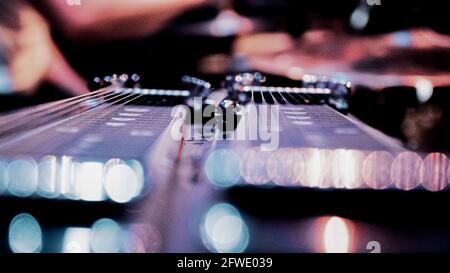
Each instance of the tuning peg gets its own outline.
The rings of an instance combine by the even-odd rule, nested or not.
[[[118,76],[118,81],[123,85],[125,85],[129,80],[129,75],[127,74],[120,74],[122,75]]]
[[[140,75],[136,74],[132,74],[131,76],[128,74],[123,74],[119,76],[119,83],[123,86],[129,88],[137,88],[141,87],[140,82]]]
[[[198,78],[190,76],[183,76],[181,80],[182,82],[185,86],[191,93],[193,97],[201,97],[205,100],[210,93],[211,93],[211,89],[212,85],[208,82]]]
[[[225,99],[220,103],[218,108],[217,108],[215,113],[215,117],[217,124],[221,124],[221,129],[224,133],[235,130],[243,114],[242,111],[242,107],[237,102],[233,100]]]
[[[90,81],[88,82],[88,86],[89,90],[94,91],[99,89],[104,88],[110,85],[110,82],[106,81],[103,79],[99,77],[95,77]]]
[[[135,84],[136,85],[140,85],[141,76],[139,74],[133,73],[135,74],[132,74],[130,78],[131,82]]]
[[[331,91],[331,93],[327,102],[337,110],[345,114],[349,111],[349,107],[348,98],[350,96],[351,92],[352,85],[351,82],[343,80],[334,80],[329,83],[328,87]]]
[[[119,78],[120,77],[116,75],[118,74],[111,74],[113,75],[103,77],[103,81],[107,82],[108,83],[112,84],[116,82],[118,82]]]
[[[351,86],[352,88],[351,82],[346,81],[342,80],[344,81],[340,81],[336,82],[334,88],[330,90],[332,90],[332,95],[336,97],[346,98],[347,97],[351,94]]]
[[[181,80],[186,89],[190,92],[190,96],[184,101],[188,106],[197,109],[203,109],[204,105],[207,98],[212,91],[212,87],[210,83],[195,77],[189,76],[183,76]],[[194,98],[201,98],[201,100],[197,100]],[[199,103],[195,102],[199,101]]]
[[[302,87],[307,88],[317,88],[316,86],[318,83],[318,76],[309,74],[305,74],[302,79]],[[323,79],[326,81],[326,80],[324,77]]]
[[[228,92],[228,98],[237,102],[237,103],[244,104],[248,103],[251,99],[251,95],[245,92],[245,86],[259,86],[265,82],[266,80],[265,76],[258,72],[253,73],[243,73],[235,75],[228,75],[222,83],[223,88],[225,88]]]

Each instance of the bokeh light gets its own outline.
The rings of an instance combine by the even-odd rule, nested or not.
[[[21,197],[27,197],[33,195],[36,190],[37,186],[38,174],[36,162],[30,158],[25,158],[12,161],[8,166],[7,171],[7,175],[9,184],[8,189],[10,193],[16,196]]]
[[[0,195],[4,193],[8,187],[8,183],[7,170],[8,164],[5,162],[0,160]]]
[[[294,149],[279,149],[273,152],[272,152],[267,164],[267,172],[271,180],[278,185],[287,186],[298,184],[299,178],[303,172],[304,167],[304,163],[301,154]]]
[[[433,83],[429,80],[424,78],[418,78],[415,83],[417,99],[420,100],[418,101],[424,103],[426,102],[432,97],[434,89]]]
[[[135,174],[137,179],[137,183],[136,192],[134,196],[134,197],[138,197],[141,194],[145,187],[145,171],[142,165],[139,161],[135,160],[130,160],[126,162],[129,167],[133,170]]]
[[[249,242],[249,230],[247,225],[242,218],[238,210],[229,204],[221,203],[212,207],[207,213],[201,226],[201,233],[202,239],[206,247],[213,252],[226,253],[239,253],[245,251]]]
[[[106,170],[105,181],[104,187],[110,199],[116,202],[120,203],[124,203],[128,202],[139,194],[143,187],[143,183],[139,181],[138,175],[136,173],[132,168],[125,164],[121,163],[117,163],[109,166]]]
[[[350,249],[350,230],[346,222],[342,218],[338,217],[330,217],[325,223],[323,230],[323,248],[326,253],[348,253]]]
[[[350,19],[350,25],[356,30],[362,30],[366,27],[369,22],[370,18],[369,9],[368,7],[364,5],[359,5],[352,13]]]
[[[361,151],[353,150],[338,149],[333,151],[331,162],[331,170],[329,179],[335,188],[342,188],[353,189],[361,187],[364,183],[362,171],[365,158],[365,154]]]
[[[103,201],[105,198],[103,187],[103,163],[97,162],[84,162],[82,163],[76,164],[75,181],[75,186],[77,198],[86,201]]]
[[[62,252],[65,253],[90,253],[90,239],[91,229],[87,228],[69,227],[71,228],[67,228],[64,234]]]
[[[413,152],[404,152],[397,155],[392,164],[391,171],[391,178],[397,188],[404,190],[410,190],[416,188],[420,183],[420,169],[423,162],[420,156]]]
[[[313,148],[308,149],[302,149],[298,152],[300,152],[304,161],[304,165],[303,170],[300,174],[299,180],[301,184],[307,187],[316,187],[325,188],[332,186],[325,183],[325,179],[329,173],[329,157],[330,153],[329,151]]]
[[[390,153],[386,151],[375,151],[370,154],[366,159],[363,166],[363,176],[365,181],[371,188],[376,189],[384,189],[388,187],[392,184],[391,173],[391,169],[392,163],[394,159]]]
[[[242,161],[241,168],[241,174],[247,183],[255,185],[262,185],[267,183],[271,180],[267,171],[267,163],[271,154],[271,152],[261,151],[259,147],[254,147],[256,148],[251,148],[247,150],[244,154]]]
[[[444,189],[447,185],[447,173],[449,166],[449,160],[444,154],[438,153],[430,153],[424,160],[422,166],[420,170],[421,174],[422,185],[429,191],[439,191]]]
[[[105,218],[99,220],[94,223],[91,229],[90,240],[91,250],[95,253],[119,253],[123,249],[125,241],[125,234],[120,225],[112,219]]]
[[[38,164],[38,186],[37,190],[38,194],[46,198],[55,198],[59,196],[60,192],[60,178],[61,176],[60,167],[55,156],[47,156],[42,159]]]
[[[205,163],[205,172],[207,177],[211,183],[217,186],[222,187],[229,187],[234,185],[238,183],[241,177],[240,173],[241,159],[239,155],[235,152],[229,149],[218,149],[211,152],[208,157]]]
[[[41,228],[37,220],[31,215],[26,213],[23,213],[16,216],[11,222],[9,228],[9,245],[12,251],[16,253],[39,253],[42,249],[42,233]]]
[[[72,157],[68,156],[62,156],[61,161],[61,175],[60,182],[61,194],[70,199],[78,199],[78,197],[76,193],[76,186],[74,180],[74,174],[77,167],[77,163],[73,162],[73,161]]]

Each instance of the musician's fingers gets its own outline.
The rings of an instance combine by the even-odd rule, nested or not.
[[[7,70],[11,82],[10,91],[15,91],[25,93],[30,93],[34,91],[42,81],[47,80],[59,86],[72,95],[78,95],[88,92],[84,81],[69,65],[52,40],[47,23],[34,9],[26,4],[20,4],[17,8],[17,16],[20,23],[20,28],[13,30],[6,27],[0,27],[1,44],[7,49]]]
[[[82,78],[68,63],[62,54],[56,46],[52,43],[52,61],[49,67],[46,79],[50,82],[58,86],[67,92],[71,95],[81,95],[89,92],[87,87],[87,83]]]
[[[49,45],[51,41],[48,27],[44,19],[33,9],[27,5],[21,5],[18,11],[18,15],[20,22],[20,30],[9,32],[9,37],[4,38],[13,40],[13,47],[10,54],[8,67],[12,78],[13,89],[22,92],[32,92],[44,78],[51,63],[51,49]]]

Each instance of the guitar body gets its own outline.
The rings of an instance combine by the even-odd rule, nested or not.
[[[205,108],[183,106],[193,92],[185,90],[171,90],[133,89],[111,86],[84,96],[46,104],[8,114],[0,118],[0,169],[2,173],[0,202],[5,209],[1,216],[2,251],[8,251],[5,234],[11,233],[11,219],[20,213],[28,213],[38,221],[45,237],[40,252],[245,252],[329,252],[410,251],[404,247],[412,246],[414,251],[426,250],[422,243],[431,235],[411,232],[403,236],[411,242],[407,245],[391,243],[411,225],[421,223],[430,231],[445,225],[438,216],[448,194],[445,190],[448,161],[443,154],[425,155],[407,151],[398,143],[355,119],[337,111],[327,103],[330,93],[319,88],[305,87],[292,88],[250,87],[244,89],[251,101],[234,109],[231,117],[218,113],[220,99],[215,101],[214,115]],[[121,233],[115,246],[94,238],[103,218],[120,226]],[[209,95],[208,100],[226,97],[226,90],[219,89]],[[237,122],[229,131],[223,129],[232,119]],[[334,232],[341,232],[337,239],[329,236]],[[414,205],[417,200],[423,200],[420,206]],[[442,232],[441,237],[450,235]],[[435,173],[436,168],[443,172]]]

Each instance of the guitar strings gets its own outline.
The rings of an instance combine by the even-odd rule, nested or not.
[[[78,103],[70,103],[72,104],[62,105],[57,107],[52,111],[48,111],[36,113],[33,114],[28,117],[18,116],[17,118],[18,122],[9,122],[6,127],[4,124],[1,132],[4,134],[21,128],[25,126],[28,127],[42,125],[43,123],[58,120],[70,114],[74,114],[78,113],[84,109],[82,108],[88,106]]]
[[[79,132],[85,131],[96,123],[103,120],[114,111],[122,106],[134,101],[137,103],[141,102],[145,97],[143,94],[135,95],[137,94],[129,94],[119,93],[120,98],[114,101],[106,102],[108,103],[85,112],[77,116],[66,119],[58,124],[66,128],[76,128],[76,131]],[[57,150],[61,147],[70,142],[72,142],[72,138],[70,140],[66,134],[58,139],[54,139],[52,145],[46,146],[46,151],[49,152]],[[73,138],[78,138],[81,134],[75,134]],[[44,136],[43,140],[44,142],[46,138]]]
[[[124,96],[121,92],[117,94],[110,90],[109,91],[110,94],[108,96],[112,95],[113,96],[104,100],[99,104],[93,107],[86,111],[79,113],[74,116],[71,116],[63,119],[62,120],[60,116],[55,119],[51,120],[48,119],[43,122],[41,122],[41,126],[44,124],[48,124],[45,128],[41,128],[42,129],[37,131],[47,130],[46,129],[46,128],[50,128],[79,116],[89,113],[96,110],[105,104],[109,102],[110,103],[114,102],[113,100],[119,101],[127,98],[133,95],[130,95],[124,98],[119,98]],[[28,137],[38,132],[25,132],[26,136],[19,138],[21,139],[25,137]],[[12,142],[16,142],[13,139]],[[36,129],[36,127],[32,128]],[[40,127],[37,127],[38,130],[39,128]],[[28,126],[29,127],[32,125]]]
[[[102,91],[99,93],[90,95],[85,98],[81,98],[77,97],[76,100],[68,100],[64,102],[53,103],[49,103],[42,107],[37,107],[29,110],[24,113],[16,113],[8,115],[6,118],[2,118],[0,134],[8,131],[20,126],[20,125],[32,123],[34,121],[38,121],[47,115],[60,113],[60,117],[62,117],[73,110],[74,106],[78,109],[82,103],[97,97],[100,97],[110,92],[111,91]],[[55,117],[58,118],[58,116]]]
[[[121,108],[123,106],[128,104],[132,102],[136,105],[142,104],[143,105],[148,105],[153,104],[157,102],[159,103],[164,102],[165,98],[161,99],[161,98],[157,96],[153,96],[143,95],[142,93],[138,95],[132,94],[114,102],[110,105],[107,106],[102,109],[96,109],[96,111],[102,110],[101,115],[95,115],[94,123],[102,120],[109,116],[116,110]],[[83,119],[75,119],[71,122],[64,124],[67,127],[76,127],[79,131],[84,130],[93,123],[89,120],[93,117],[85,114]],[[159,119],[163,111],[159,111],[158,113],[153,113],[151,122]],[[126,99],[132,96],[132,98],[124,102],[119,105],[117,103]],[[169,104],[173,104],[173,102],[179,97],[173,97]],[[62,144],[67,143],[67,138],[65,138]],[[110,109],[109,111],[105,111],[106,109]]]
[[[142,93],[137,95],[133,93],[129,93],[113,92],[116,90],[112,91],[113,97],[105,100],[100,104],[84,112],[79,115],[72,117],[70,117],[62,121],[66,126],[71,127],[77,127],[81,124],[85,124],[91,117],[90,115],[96,112],[102,111],[100,114],[95,116],[96,120],[100,120],[100,119],[114,110],[118,103],[121,103],[122,106],[134,100],[142,98],[143,97]]]
[[[46,103],[41,105],[34,106],[27,109],[23,109],[14,111],[14,112],[1,115],[0,125],[3,125],[14,120],[14,121],[23,116],[27,116],[42,112],[45,112],[49,110],[53,111],[54,107],[62,105],[63,106],[69,105],[72,103],[78,103],[84,100],[88,100],[93,97],[102,92],[105,93],[109,92],[109,90],[103,90],[103,89],[91,93],[82,95],[75,97],[70,98],[59,101]]]
[[[137,105],[141,104],[147,106],[161,101],[160,97],[154,96],[150,96],[139,94],[140,95],[133,94],[135,97],[127,101],[123,102],[119,105],[112,105],[115,107],[109,107],[105,108],[110,110],[108,111],[102,111],[101,116],[96,116],[94,121],[89,120],[91,117],[88,116],[81,120],[76,120],[71,123],[65,124],[65,126],[72,127],[72,126],[77,127],[79,131],[85,130],[95,122],[102,121],[107,118],[118,109],[132,102],[133,104]],[[61,150],[69,141],[65,135],[58,144],[57,140],[52,147],[47,146],[47,152],[58,150]],[[156,112],[152,112],[151,119],[147,122],[151,126],[153,122],[160,119],[163,113],[165,108],[161,106],[161,110]],[[170,103],[171,104],[176,98],[175,96]],[[80,137],[77,134],[76,137]],[[117,104],[117,101],[114,103]]]
[[[54,108],[50,111],[41,110],[41,111],[33,113],[24,118],[23,119],[21,115],[15,116],[16,122],[11,121],[7,126],[3,125],[0,131],[0,136],[5,134],[12,133],[18,129],[25,128],[35,127],[47,123],[58,120],[67,115],[72,114],[72,112],[77,112],[81,111],[83,106],[86,107],[83,103],[94,98],[103,96],[103,95],[107,94],[106,98],[111,95],[111,91],[103,91],[102,93],[91,96],[87,98],[60,105]],[[17,122],[18,119],[21,122]]]

